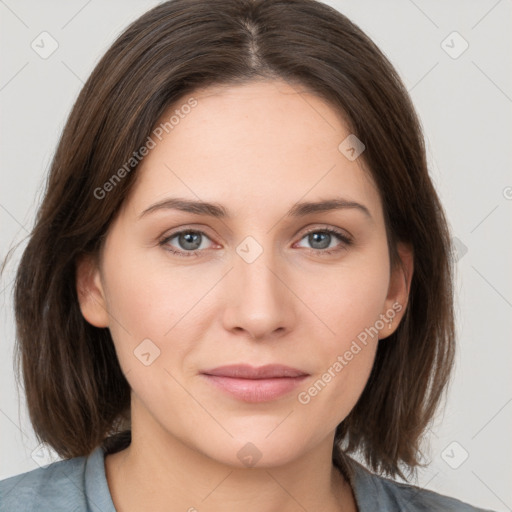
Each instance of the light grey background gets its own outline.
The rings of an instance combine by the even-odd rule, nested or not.
[[[512,146],[512,25],[512,0],[404,0],[382,1],[327,1],[359,25],[380,47],[396,67],[411,94],[424,127],[431,173],[444,205],[458,248],[457,279],[458,349],[456,369],[449,391],[445,414],[439,416],[429,432],[428,468],[420,471],[417,484],[480,506],[502,511],[512,510],[512,431],[511,340],[512,286],[511,272]],[[81,86],[111,42],[133,20],[158,2],[147,0],[74,0],[70,1],[0,0],[0,105],[1,111],[0,254],[2,258],[15,241],[22,240],[30,231],[51,158],[66,119]],[[5,271],[0,286],[1,320],[0,401],[0,479],[29,470],[55,457],[38,447],[28,420],[22,390],[18,396],[13,370],[14,316],[12,306],[12,278],[24,246],[23,242]],[[52,41],[41,32],[47,31],[58,44],[56,51],[44,60],[31,46],[32,41],[40,53],[51,49]]]

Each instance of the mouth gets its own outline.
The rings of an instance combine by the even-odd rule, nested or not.
[[[288,394],[301,384],[309,376],[307,372],[284,365],[267,365],[259,367],[254,367],[244,364],[218,367],[200,372],[209,383],[218,389],[241,401],[253,403],[267,402],[275,400]]]

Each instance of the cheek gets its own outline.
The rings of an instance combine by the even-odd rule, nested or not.
[[[167,262],[164,255],[156,260],[143,251],[132,251],[122,250],[123,258],[115,258],[116,251],[111,251],[112,257],[105,264],[105,272],[107,279],[109,312],[136,338],[153,336],[157,339],[163,339],[185,315],[192,314],[194,306],[208,290],[215,276],[201,275],[197,267],[189,266],[178,267]]]
[[[204,323],[204,305],[209,301],[204,297],[220,278],[215,272],[204,267],[170,265],[164,254],[152,259],[146,252],[112,243],[108,257],[104,261],[109,314],[111,318],[109,327],[121,366],[134,390],[146,387],[159,386],[158,378],[168,380],[164,369],[172,370],[177,361],[183,361],[201,337],[201,329]]]
[[[321,418],[322,429],[324,434],[333,430],[347,417],[356,404],[367,383],[372,368],[378,341],[372,340],[365,345],[356,342],[349,350],[340,352],[330,359],[331,363],[326,367],[324,372],[317,375],[310,381],[309,386],[299,391],[297,395],[297,408],[300,416],[304,418]]]
[[[298,407],[302,414],[311,417],[321,417],[326,432],[331,431],[350,413],[365,387],[373,365],[378,344],[378,335],[375,324],[379,317],[385,295],[381,286],[372,281],[365,285],[359,279],[352,287],[350,281],[343,281],[325,300],[323,306],[324,320],[333,332],[323,329],[324,336],[316,336],[315,355],[317,373],[309,381],[297,394]]]
[[[377,247],[373,254],[369,253],[367,257],[338,267],[335,274],[325,275],[320,282],[316,281],[313,291],[307,296],[307,287],[303,287],[303,295],[313,311],[317,312],[323,324],[321,328],[322,336],[316,335],[315,357],[318,362],[318,372],[308,385],[300,390],[297,396],[297,400],[306,415],[318,415],[324,418],[327,428],[333,428],[346,417],[355,405],[365,386],[372,368],[378,344],[378,337],[376,323],[380,318],[388,291],[389,277],[388,259],[382,257],[383,251]],[[318,284],[323,284],[325,293],[319,294]]]
[[[317,272],[307,276],[302,275],[299,279],[301,297],[311,310],[315,312],[324,325],[321,330],[326,335],[323,339],[333,341],[325,346],[329,348],[338,350],[364,330],[374,325],[383,311],[389,285],[389,267],[384,248],[380,245],[360,257],[356,255],[337,266],[328,269],[322,273]]]

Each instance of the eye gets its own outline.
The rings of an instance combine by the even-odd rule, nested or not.
[[[166,250],[178,256],[187,257],[195,256],[199,257],[204,249],[209,248],[204,246],[203,242],[210,239],[203,231],[189,229],[176,232],[162,239],[158,244]],[[306,239],[313,246],[309,249],[316,254],[324,255],[328,255],[342,251],[352,244],[352,239],[341,231],[331,228],[315,229],[308,231],[300,240]],[[330,245],[337,240],[342,243]],[[171,243],[175,238],[177,246]]]
[[[158,243],[170,252],[179,256],[189,257],[192,256],[198,256],[198,252],[203,249],[205,249],[202,242],[209,238],[203,231],[189,230],[184,230],[171,234],[173,235],[168,236]],[[173,239],[177,239],[178,249],[174,248],[170,243]]]
[[[316,228],[307,232],[301,240],[307,239],[307,242],[312,245],[311,251],[323,255],[327,255],[344,250],[352,244],[352,239],[342,232],[332,228],[328,228],[320,229]],[[340,243],[331,246],[332,242],[336,243],[336,238]]]

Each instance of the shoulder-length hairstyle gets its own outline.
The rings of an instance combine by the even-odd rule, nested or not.
[[[332,463],[342,468],[345,454],[358,451],[372,470],[405,477],[398,466],[405,464],[409,471],[421,465],[421,440],[441,401],[449,381],[455,353],[451,243],[447,222],[429,175],[421,125],[406,89],[388,59],[362,30],[334,8],[312,0],[172,0],[156,6],[131,24],[106,52],[83,87],[67,121],[52,162],[43,199],[17,271],[14,293],[17,334],[16,358],[22,374],[31,422],[39,440],[46,442],[63,458],[87,455],[97,446],[112,446],[112,439],[129,440],[129,431],[121,428],[130,411],[130,388],[119,365],[109,330],[92,326],[82,317],[76,290],[76,261],[85,254],[98,256],[111,223],[134,185],[138,161],[131,157],[146,144],[160,117],[173,105],[192,95],[196,89],[216,85],[239,85],[255,80],[283,79],[318,95],[341,113],[349,128],[367,147],[360,158],[379,189],[383,205],[391,265],[399,265],[397,242],[410,243],[414,253],[414,271],[405,315],[394,334],[379,343],[371,375],[355,407],[336,429]]]

